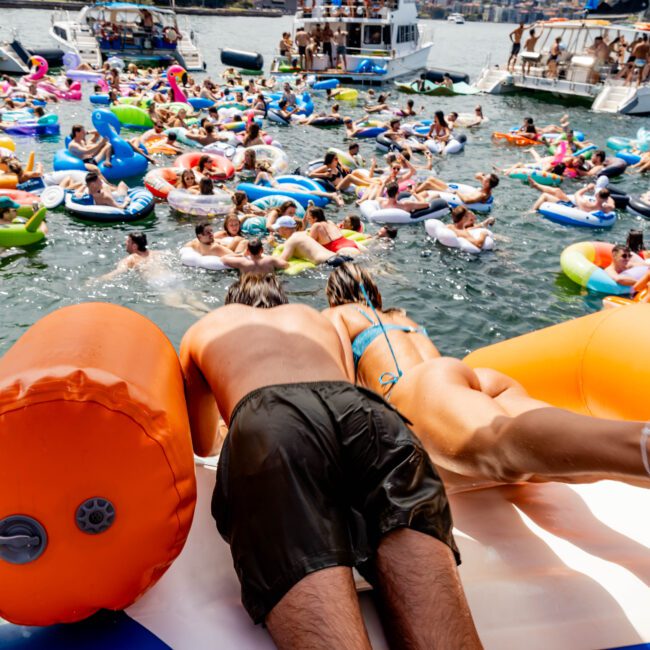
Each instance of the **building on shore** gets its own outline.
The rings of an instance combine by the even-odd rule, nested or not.
[[[420,13],[423,17],[438,18],[444,18],[451,13],[460,13],[468,20],[474,20],[490,22],[527,23],[554,18],[576,18],[584,16],[584,5],[582,0],[563,0],[553,3],[543,3],[538,0],[497,0],[486,2],[466,0],[420,0],[419,5]]]

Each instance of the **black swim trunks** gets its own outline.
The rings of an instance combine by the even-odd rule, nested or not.
[[[94,157],[90,157],[83,159],[83,162],[87,164],[98,165],[98,164],[96,160]]]
[[[245,396],[233,411],[229,432],[221,451],[211,510],[222,536],[230,544],[234,565],[241,584],[243,605],[256,623],[262,622],[284,595],[306,575],[329,566],[354,566],[373,584],[373,558],[382,536],[396,528],[407,527],[434,537],[449,546],[459,564],[460,556],[452,535],[452,520],[444,488],[429,457],[397,411],[376,394],[344,382],[317,382],[263,387]]]
[[[521,44],[519,43],[513,43],[511,51],[511,56],[515,56],[515,55],[519,54],[521,48]]]

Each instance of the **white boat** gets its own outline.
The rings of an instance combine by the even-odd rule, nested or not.
[[[486,93],[497,94],[506,92],[529,91],[577,99],[588,103],[594,111],[635,115],[650,114],[650,82],[646,81],[637,86],[636,80],[629,81],[625,79],[621,66],[612,59],[603,62],[598,60],[593,45],[597,37],[602,37],[607,45],[617,38],[623,38],[629,45],[636,37],[649,34],[646,22],[633,25],[616,24],[606,20],[587,19],[583,20],[549,21],[538,22],[533,26],[540,36],[534,51],[521,53],[514,67],[508,71],[506,64],[485,66],[474,85]],[[557,76],[550,74],[548,64],[551,47],[557,37],[561,38],[561,50],[557,64]]]
[[[77,16],[71,17],[68,10],[55,10],[52,15],[51,36],[67,50],[77,53],[83,62],[96,68],[101,67],[103,61],[111,57],[118,57],[128,61],[149,65],[166,65],[172,62],[177,62],[189,71],[205,70],[205,63],[198,48],[196,35],[187,22],[183,30],[179,27],[176,15],[172,10],[123,2],[109,2],[104,4],[88,5],[81,9]]]
[[[465,20],[463,14],[457,13],[452,13],[448,15],[447,20],[448,22],[452,22],[456,24],[464,24]]]
[[[347,33],[346,45],[347,70],[332,68],[328,56],[321,53],[314,56],[313,71],[319,79],[337,78],[343,83],[359,83],[371,85],[378,85],[402,76],[409,75],[426,67],[432,43],[423,26],[418,23],[415,0],[387,0],[381,9],[367,8],[362,0],[356,0],[336,6],[325,0],[316,0],[311,8],[298,10],[294,19],[294,31],[302,27],[309,33],[313,33],[317,25],[329,25],[334,33],[339,28]],[[297,57],[277,57],[273,60],[271,74],[280,75],[293,71],[292,63]],[[336,46],[333,44],[333,55],[336,56]]]

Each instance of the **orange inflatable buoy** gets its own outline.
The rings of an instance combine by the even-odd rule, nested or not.
[[[81,620],[101,608],[122,609],[130,605],[159,579],[182,549],[192,521],[196,495],[193,457],[180,365],[172,344],[150,320],[126,308],[102,303],[89,303],[59,309],[33,325],[0,360],[0,587],[0,617],[21,625],[47,625]]]
[[[624,309],[609,309],[482,348],[468,355],[464,361],[474,368],[485,367],[500,371],[521,383],[533,397],[578,413],[604,418],[631,420],[648,420],[650,416],[650,402],[647,398],[647,390],[650,383],[650,341],[647,334],[650,329],[650,304],[632,304]]]

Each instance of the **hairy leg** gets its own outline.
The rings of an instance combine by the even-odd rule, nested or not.
[[[443,542],[424,534],[404,527],[391,532],[382,539],[377,552],[377,565],[380,597],[386,613],[383,619],[391,647],[413,650],[429,650],[437,648],[443,650],[474,650],[482,648],[462,587],[452,552]]]
[[[332,567],[309,574],[294,586],[271,611],[265,621],[274,642],[280,650],[327,650],[338,648],[349,650],[370,650],[371,646],[365,629],[350,567]]]

